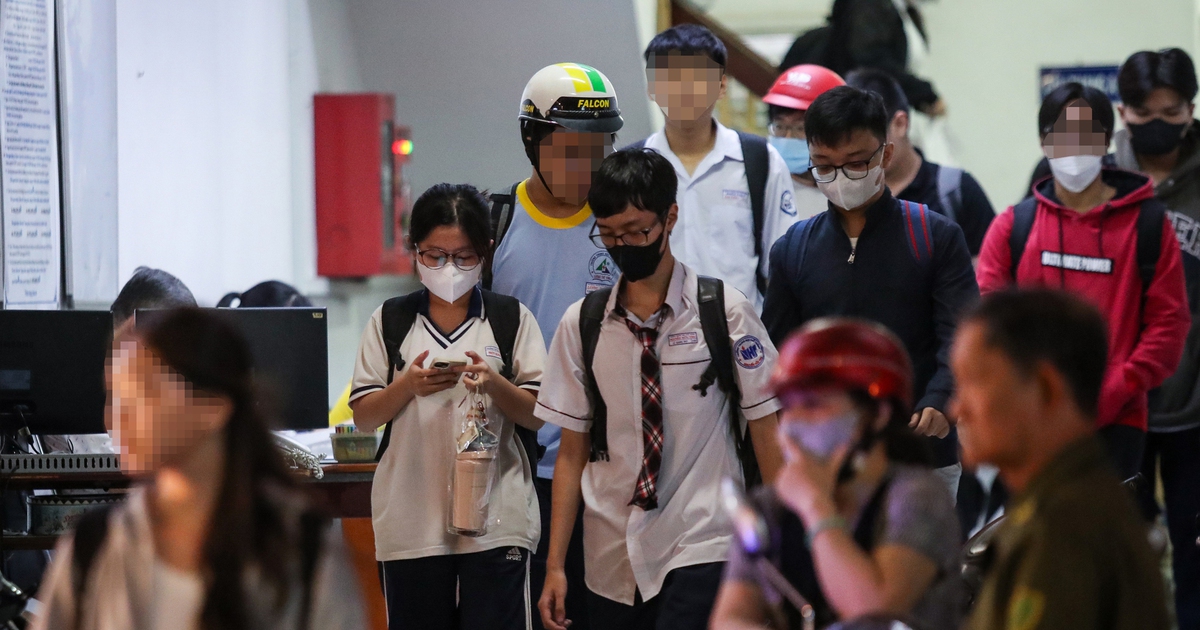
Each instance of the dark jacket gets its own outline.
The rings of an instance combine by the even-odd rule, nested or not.
[[[1127,491],[1120,486],[1099,440],[1090,436],[1061,451],[1008,506],[1006,519],[988,551],[992,558],[983,589],[974,605],[966,630],[1056,630],[1066,628],[1082,630],[1166,630],[1169,625],[1161,571],[1148,542],[1146,524],[1139,516]]]
[[[1192,322],[1185,344],[1183,357],[1175,373],[1166,380],[1159,389],[1150,393],[1149,430],[1177,431],[1200,426],[1200,321],[1200,121],[1191,126],[1182,144],[1178,164],[1168,178],[1158,183],[1154,188],[1155,197],[1166,205],[1180,245]],[[1117,167],[1137,171],[1140,166],[1131,145],[1129,130],[1121,130],[1114,135],[1114,157]]]
[[[874,68],[887,72],[898,81],[912,106],[919,111],[939,100],[931,83],[913,75],[907,70],[908,42],[901,16],[892,0],[835,0],[829,17],[830,37],[826,54],[829,68],[844,76],[849,72],[860,67]],[[924,36],[925,32],[920,12],[910,8],[908,13]]]
[[[856,316],[882,323],[900,338],[913,360],[916,410],[930,407],[944,412],[954,387],[948,357],[957,319],[961,311],[978,300],[979,292],[962,229],[944,216],[895,199],[886,188],[881,198],[866,210],[867,220],[851,260],[852,246],[835,209],[796,224],[773,246],[770,257],[770,282],[764,303],[763,320],[777,347],[795,329],[812,319],[828,316]],[[933,441],[938,466],[956,462],[955,438]]]

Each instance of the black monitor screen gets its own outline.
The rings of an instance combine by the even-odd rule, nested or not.
[[[42,434],[77,434],[105,432],[104,411],[106,397],[104,373],[112,335],[112,314],[107,311],[42,311],[0,310],[0,428],[13,431],[25,423],[32,432]]]
[[[304,430],[328,427],[328,356],[326,308],[289,307],[285,308],[225,308],[212,310],[237,327],[250,345],[256,387],[265,397],[277,426],[288,429]],[[137,310],[134,318],[138,328],[151,324],[164,310]]]

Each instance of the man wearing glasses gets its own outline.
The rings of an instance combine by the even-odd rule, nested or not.
[[[770,282],[762,317],[772,340],[778,345],[793,330],[813,319],[834,315],[863,317],[884,324],[903,341],[914,362],[915,390],[919,399],[910,425],[916,432],[929,437],[937,465],[955,494],[961,469],[958,464],[956,436],[945,412],[954,387],[947,359],[958,314],[979,299],[979,292],[962,229],[950,220],[920,204],[895,199],[885,184],[885,170],[893,159],[894,147],[887,139],[889,116],[880,95],[843,85],[821,94],[806,112],[805,123],[812,164],[810,171],[817,186],[829,201],[829,210],[793,226],[773,248],[770,257]]]

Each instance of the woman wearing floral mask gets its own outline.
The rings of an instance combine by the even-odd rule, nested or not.
[[[390,301],[375,312],[362,336],[350,400],[356,426],[366,432],[387,425],[371,494],[377,559],[381,564],[390,628],[525,628],[529,618],[528,560],[539,539],[539,511],[532,483],[532,460],[516,434],[518,426],[535,431],[543,423],[532,416],[546,353],[542,335],[531,313],[514,299],[484,291],[476,287],[492,253],[487,200],[470,185],[438,184],[421,195],[414,204],[409,237],[424,290]],[[449,525],[451,477],[458,447],[460,421],[470,395],[480,395],[487,420],[486,430],[499,438],[498,469],[491,486],[486,532],[452,533]]]
[[[765,555],[812,606],[817,627],[865,616],[906,617],[931,630],[947,630],[959,627],[959,588],[955,564],[958,552],[959,528],[952,501],[945,485],[930,468],[927,446],[909,430],[913,374],[909,357],[896,337],[879,324],[857,319],[831,318],[812,321],[783,344],[772,384],[783,405],[778,439],[788,462],[772,487],[761,490],[751,499],[771,525],[770,548],[750,550]],[[801,613],[782,601],[781,594],[769,585],[744,545],[734,544],[714,615],[713,628],[801,627]]]

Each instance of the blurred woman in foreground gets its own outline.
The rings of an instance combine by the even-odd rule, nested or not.
[[[44,607],[33,628],[135,629],[364,628],[362,606],[355,578],[325,520],[308,503],[282,463],[255,400],[248,347],[238,332],[216,315],[195,308],[170,311],[153,324],[120,342],[111,366],[114,437],[124,471],[146,477],[121,507],[83,517],[74,533],[61,539],[50,574],[39,595]]]

